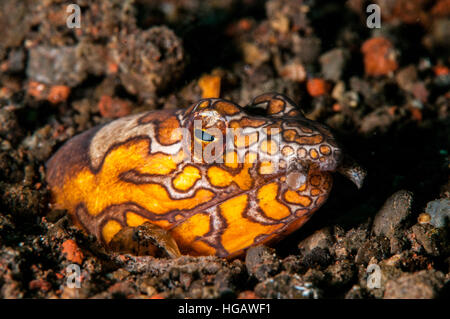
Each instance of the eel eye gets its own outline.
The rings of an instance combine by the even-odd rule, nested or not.
[[[194,131],[195,137],[201,140],[206,142],[210,142],[214,141],[214,136],[211,135],[204,131],[199,129],[195,129]]]

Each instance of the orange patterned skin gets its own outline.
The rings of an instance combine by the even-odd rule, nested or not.
[[[176,241],[182,253],[194,255],[215,255],[223,257],[237,256],[250,246],[271,243],[301,227],[326,200],[332,187],[332,172],[344,167],[340,148],[327,127],[305,118],[292,101],[280,94],[270,93],[261,95],[245,108],[223,99],[203,99],[186,109],[156,111],[124,117],[85,132],[69,140],[47,163],[47,181],[52,190],[54,203],[57,208],[67,209],[75,223],[107,245],[124,226],[136,227],[148,221],[167,230]],[[346,166],[341,172],[360,186],[365,174],[355,163]],[[228,129],[237,129],[235,137],[221,140],[218,134]],[[215,161],[207,161],[196,150],[204,151],[209,147],[215,149],[211,153]],[[202,129],[210,135],[196,135],[194,123],[198,120],[203,124]],[[186,128],[192,135],[186,138],[179,128]]]

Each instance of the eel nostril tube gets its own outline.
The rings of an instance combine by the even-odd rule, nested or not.
[[[344,176],[351,180],[357,187],[359,189],[361,188],[365,178],[367,174],[366,170],[359,165],[354,159],[348,156],[344,156],[342,163],[338,168],[337,171]]]
[[[289,164],[288,164],[286,176],[286,182],[289,188],[293,190],[296,190],[302,185],[306,182],[307,170],[307,169],[299,164],[294,160],[291,160]]]

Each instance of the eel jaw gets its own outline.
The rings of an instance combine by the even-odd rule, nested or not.
[[[365,178],[367,174],[367,171],[362,167],[352,158],[348,156],[344,156],[344,157],[341,164],[337,169],[337,173],[338,172],[353,182],[357,187],[359,190],[362,186]]]

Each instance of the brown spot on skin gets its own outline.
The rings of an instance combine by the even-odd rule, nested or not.
[[[170,145],[180,141],[182,137],[181,134],[181,130],[179,130],[180,126],[178,120],[175,116],[172,116],[161,122],[158,128],[158,140],[160,144],[165,145]]]
[[[325,178],[325,180],[322,186],[322,190],[323,189],[327,191],[331,189],[332,184],[332,180],[330,176],[327,176],[327,178]]]
[[[317,159],[319,155],[318,156],[318,152],[314,149],[310,149],[309,155],[310,153],[311,158],[316,159]]]
[[[269,115],[271,115],[279,113],[283,111],[285,107],[285,102],[282,100],[276,99],[272,99],[270,102],[268,112]]]
[[[317,188],[312,188],[310,192],[311,196],[318,196],[321,192],[321,190]]]
[[[319,186],[321,183],[322,179],[320,175],[315,175],[310,178],[310,184],[314,186]]]
[[[313,133],[313,130],[310,128],[303,126],[300,127],[300,128],[302,132],[310,134],[311,133]]]
[[[297,116],[301,114],[300,112],[296,110],[293,110],[291,111],[286,115],[291,116],[293,116],[291,117]]]
[[[243,127],[255,127],[253,128],[259,127],[266,123],[266,121],[265,120],[251,119],[247,117],[243,117],[240,121],[240,126]]]
[[[239,108],[233,104],[230,103],[225,101],[220,100],[216,102],[215,102],[213,106],[219,113],[226,115],[233,115],[239,112],[240,112]]]
[[[296,142],[300,144],[307,145],[313,145],[321,143],[323,140],[323,136],[319,134],[315,134],[317,135],[307,136],[302,136],[295,139]]]
[[[276,143],[272,140],[264,140],[261,144],[260,148],[262,152],[272,155],[276,154],[278,151],[278,147]]]
[[[297,132],[296,131],[292,129],[288,129],[283,132],[283,136],[286,141],[290,142],[294,141],[300,144],[305,145],[313,145],[321,143],[323,140],[323,136],[319,134],[317,134],[310,136],[299,136]]]
[[[275,95],[272,93],[266,93],[268,94],[263,94],[257,97],[253,100],[253,104],[258,104],[269,101]]]
[[[256,105],[266,109],[269,116],[278,117],[278,118],[284,116],[289,117],[293,117],[302,116],[302,113],[296,109],[297,107],[295,103],[284,95],[276,93],[266,93],[268,94],[263,94],[257,97],[253,100],[252,105]]]
[[[229,123],[229,127],[234,129],[250,127],[255,128],[259,127],[265,124],[267,122],[263,120],[254,119],[250,119],[246,117],[244,117],[240,120],[234,120]]]
[[[331,150],[329,146],[327,145],[321,145],[319,149],[322,154],[325,155],[329,155],[331,152]]]
[[[283,136],[286,141],[290,142],[294,141],[297,135],[297,132],[295,130],[289,129],[290,130],[286,130],[283,132]]]
[[[292,148],[293,147],[288,146],[284,146],[286,147],[283,147],[282,152],[283,156],[287,156],[285,157],[292,155],[294,151]]]
[[[302,148],[299,148],[297,152],[298,156],[298,157],[303,158],[305,157],[307,153],[306,149]]]
[[[206,100],[202,102],[197,106],[200,108],[205,108],[209,106],[210,105],[210,101],[208,100]]]

